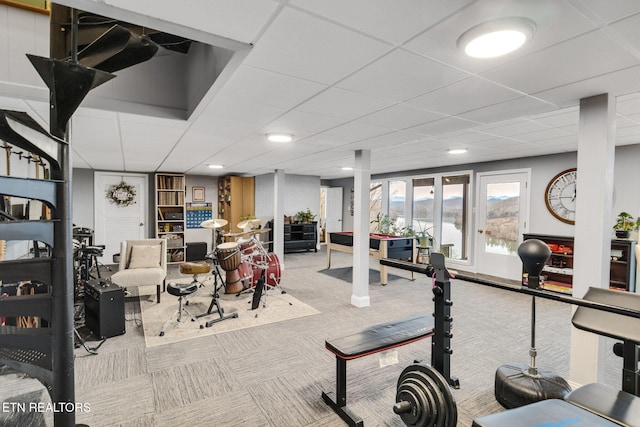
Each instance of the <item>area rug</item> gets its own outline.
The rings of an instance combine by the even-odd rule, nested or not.
[[[238,313],[238,318],[230,318],[200,329],[199,324],[183,314],[181,322],[174,322],[167,328],[164,336],[158,336],[165,322],[178,310],[178,298],[166,293],[162,294],[161,303],[157,304],[153,291],[148,296],[141,288],[140,297],[140,306],[146,346],[151,347],[242,329],[275,323],[312,315],[319,314],[319,311],[288,294],[283,294],[276,290],[270,291],[267,296],[262,299],[259,307],[255,310],[251,310],[253,292],[240,295],[220,293],[220,304],[224,311],[224,316],[234,313]],[[212,299],[212,286],[208,285],[199,289],[196,293],[189,296],[186,308],[195,315],[207,312]],[[219,313],[215,312],[198,319],[202,325],[211,320],[220,318]],[[175,283],[183,280],[174,280]]]

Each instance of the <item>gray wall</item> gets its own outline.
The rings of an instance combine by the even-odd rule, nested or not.
[[[500,161],[468,164],[449,167],[404,171],[397,173],[371,176],[373,181],[396,177],[400,177],[467,170],[472,170],[473,173],[531,168],[531,187],[530,191],[531,199],[529,232],[534,233],[568,236],[574,236],[574,226],[560,222],[547,211],[544,200],[544,192],[549,181],[558,173],[569,168],[576,167],[577,161],[577,152],[552,155]],[[640,216],[640,192],[637,188],[637,183],[640,179],[640,144],[616,147],[614,189],[615,193],[613,208],[614,215],[621,211],[626,211],[635,216]],[[353,218],[349,213],[349,201],[353,182],[352,178],[322,182],[324,185],[335,187],[339,186],[344,188],[343,212],[344,230],[353,228]],[[590,190],[580,188],[578,183],[578,192]],[[471,190],[475,193],[475,187]]]
[[[285,175],[285,214],[292,216],[299,211],[309,209],[317,215],[320,208],[320,177],[293,175]],[[73,223],[85,227],[94,228],[94,171],[86,169],[74,169],[72,186],[73,190]],[[255,177],[255,216],[266,221],[273,219],[274,174],[267,174]],[[213,217],[217,217],[217,200],[218,196],[217,177],[193,175],[186,175],[186,202],[192,201],[192,186],[205,186],[205,201],[213,203]],[[211,244],[211,234],[209,230],[203,229],[187,229],[185,233],[186,242],[204,241]],[[149,174],[149,207],[153,207],[155,203],[153,174]],[[147,221],[150,225],[148,231],[150,236],[154,235],[155,220],[154,209],[150,209],[150,213]]]
[[[320,178],[315,176],[293,175],[285,175],[284,196],[284,215],[293,216],[299,211],[306,210],[308,207],[314,214],[319,215],[320,207]],[[266,174],[255,177],[255,203],[256,217],[270,220],[273,218],[274,204],[273,198],[274,194],[274,174]]]

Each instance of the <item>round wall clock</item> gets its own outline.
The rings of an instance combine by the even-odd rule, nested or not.
[[[551,179],[545,191],[545,203],[548,210],[554,217],[563,222],[569,224],[575,224],[576,190],[576,180],[577,168],[572,168],[561,172]]]

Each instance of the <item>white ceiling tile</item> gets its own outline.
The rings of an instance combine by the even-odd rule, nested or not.
[[[521,97],[522,93],[517,92],[503,86],[498,85],[478,77],[469,77],[433,91],[419,96],[412,99],[406,102],[422,108],[447,114],[453,115],[473,110],[487,105],[494,104],[516,98]]]
[[[405,41],[441,20],[470,2],[470,0],[452,0],[444,2],[437,0],[407,0],[400,2],[390,2],[386,0],[351,0],[347,2],[340,0],[291,0],[290,4],[303,8],[371,35],[397,44]]]
[[[358,69],[382,54],[391,47],[387,44],[319,18],[285,6],[272,24],[259,39],[246,59],[246,64],[317,82],[330,84]]]
[[[295,108],[296,110],[314,114],[318,114],[347,120],[351,120],[356,118],[384,108],[394,103],[388,100],[360,94],[346,90],[337,88],[331,88],[317,95]]]
[[[317,93],[325,89],[326,85],[309,81],[262,69],[241,65],[221,90],[219,94],[245,99],[249,102],[253,102],[285,108],[292,108]]]
[[[349,122],[331,129],[324,132],[319,135],[325,135],[331,137],[336,137],[342,139],[345,144],[367,139],[375,137],[393,132],[393,130],[386,128],[358,122]]]
[[[635,93],[630,95],[617,98],[616,107],[616,111],[621,114],[629,116],[634,115],[640,114],[640,94]]]
[[[338,83],[339,87],[374,96],[382,97],[398,101],[402,101],[461,79],[467,76],[467,74],[442,64],[401,49],[397,49],[388,54],[347,78]]]
[[[438,120],[432,122],[407,129],[408,131],[426,135],[439,135],[464,129],[469,129],[478,126],[478,123],[465,119],[454,117],[446,117],[446,118]]]
[[[602,31],[591,32],[521,58],[516,59],[501,67],[483,72],[482,76],[496,82],[526,93],[536,93],[551,89],[577,81],[595,77],[607,72],[623,69],[640,64],[640,60],[618,45]],[[576,55],[576,52],[589,52],[589,55]],[[536,78],[531,78],[532,73]]]
[[[573,126],[578,124],[579,118],[579,108],[566,108],[564,109],[556,110],[551,112],[532,117],[531,119],[540,122],[547,126],[554,127],[560,127]]]
[[[631,93],[640,91],[640,66],[635,66],[619,71],[615,71],[596,77],[574,82],[545,91],[534,93],[536,97],[555,104],[561,107],[578,106],[580,99],[605,93],[610,93],[614,95],[625,95]]]
[[[611,22],[625,17],[640,12],[640,3],[636,0],[617,0],[613,2],[604,2],[601,0],[577,0],[575,4],[583,6],[581,8],[586,8],[606,22]]]
[[[314,114],[306,113],[294,110],[289,112],[266,125],[262,127],[263,133],[289,133],[294,135],[294,140],[315,134],[337,126],[343,123],[343,121],[335,118]]]
[[[415,133],[403,131],[399,131],[374,137],[345,146],[352,150],[363,149],[368,149],[372,150],[380,148],[387,148],[391,147],[396,148],[401,145],[414,141],[427,139],[422,135]]]
[[[568,2],[552,0],[486,0],[476,2],[449,17],[405,45],[406,48],[446,63],[474,73],[503,65],[516,58],[527,55],[558,43],[595,28],[594,24],[581,14],[577,13]],[[468,57],[457,48],[457,40],[467,30],[479,24],[495,19],[512,16],[526,17],[535,22],[536,32],[532,41],[519,50],[503,57],[481,60]]]
[[[202,119],[207,120],[208,117],[216,117],[235,121],[242,122],[256,126],[260,126],[273,120],[287,111],[283,108],[251,102],[242,98],[230,97],[218,94],[206,108],[206,110],[202,113],[204,117]]]
[[[515,137],[516,139],[531,142],[535,142],[549,140],[566,137],[570,137],[573,135],[569,132],[565,131],[561,129],[547,129],[538,131],[520,134]],[[575,135],[572,136],[575,137]]]
[[[507,137],[532,132],[549,129],[549,127],[536,121],[521,119],[517,119],[480,127],[481,131],[496,135],[505,136]]]
[[[446,117],[446,115],[429,111],[415,107],[406,103],[399,103],[392,106],[360,118],[357,121],[365,123],[383,126],[393,129],[403,129],[434,121]]]
[[[519,117],[535,115],[557,109],[555,105],[542,102],[535,98],[527,96],[521,97],[497,104],[489,105],[488,106],[460,114],[459,117],[483,123],[490,123]]]

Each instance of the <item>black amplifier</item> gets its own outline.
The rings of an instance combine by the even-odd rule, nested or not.
[[[124,301],[124,289],[113,283],[103,280],[93,280],[85,283],[84,293],[85,315],[85,324],[97,338],[107,338],[124,334],[125,330]]]

